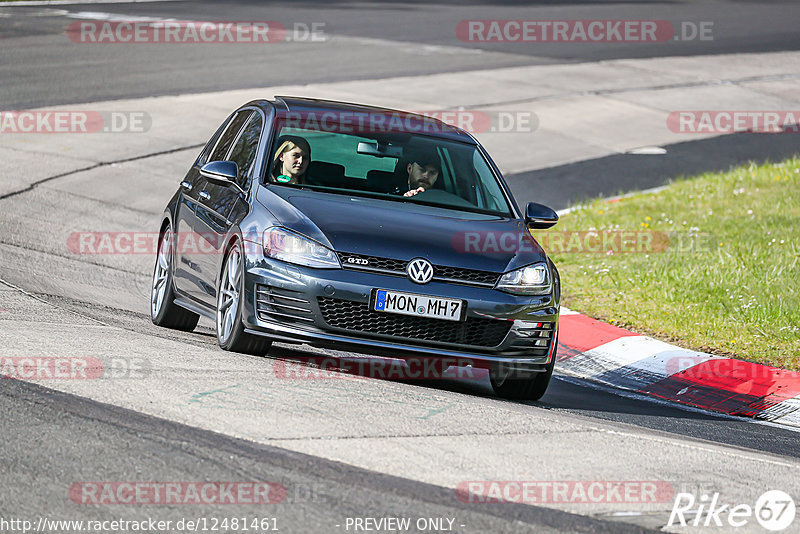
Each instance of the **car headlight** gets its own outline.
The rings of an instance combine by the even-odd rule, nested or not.
[[[511,293],[525,295],[540,295],[550,293],[552,288],[551,278],[548,267],[544,262],[538,264],[530,265],[504,274],[497,283],[496,288],[497,289]]]
[[[279,227],[271,227],[264,232],[263,246],[265,255],[285,262],[317,268],[342,268],[335,252],[329,248],[289,230]]]

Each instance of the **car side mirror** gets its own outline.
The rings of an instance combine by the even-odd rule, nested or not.
[[[531,202],[526,205],[525,222],[529,228],[538,229],[546,229],[552,227],[558,222],[559,218],[555,211],[548,207],[538,203]]]
[[[201,167],[200,174],[212,182],[221,185],[236,185],[238,189],[236,181],[238,174],[238,167],[236,163],[232,161],[213,161],[207,163]]]

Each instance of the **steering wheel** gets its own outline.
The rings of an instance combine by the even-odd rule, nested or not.
[[[433,202],[455,206],[474,207],[473,205],[461,197],[441,189],[428,189],[409,198],[417,198],[429,202]]]

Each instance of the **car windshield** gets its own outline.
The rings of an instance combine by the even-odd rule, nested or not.
[[[502,189],[485,158],[476,146],[434,137],[398,132],[367,132],[349,133],[319,129],[299,128],[279,120],[266,182],[289,187],[303,187],[334,193],[376,197],[399,202],[413,202],[459,210],[505,216],[512,216],[512,210]],[[284,167],[284,161],[289,161],[291,148],[298,146],[308,153],[308,164],[296,166],[304,171],[292,179],[291,167]],[[418,191],[409,196],[411,190]]]

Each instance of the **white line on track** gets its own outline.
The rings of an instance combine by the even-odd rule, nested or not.
[[[333,41],[366,46],[379,46],[388,47],[405,52],[420,55],[445,54],[454,55],[460,54],[469,55],[476,55],[484,53],[483,49],[445,45],[434,45],[383,39],[329,34],[325,33],[325,41]],[[173,18],[165,18],[141,16],[132,16],[106,12],[86,11],[81,11],[63,14],[69,18],[85,20],[93,20],[123,22],[167,22],[177,20]]]
[[[104,12],[86,11],[82,11],[78,12],[67,12],[65,17],[83,20],[97,20],[104,21],[127,22],[154,22],[175,21],[175,18],[164,18],[144,16],[134,16]]]
[[[16,1],[0,3],[0,6],[4,7],[11,6],[37,6],[60,5],[73,5],[77,6],[87,4],[119,4],[142,3],[165,2],[173,2],[184,1],[182,0],[83,0],[79,1],[71,0],[39,0],[35,1]]]

